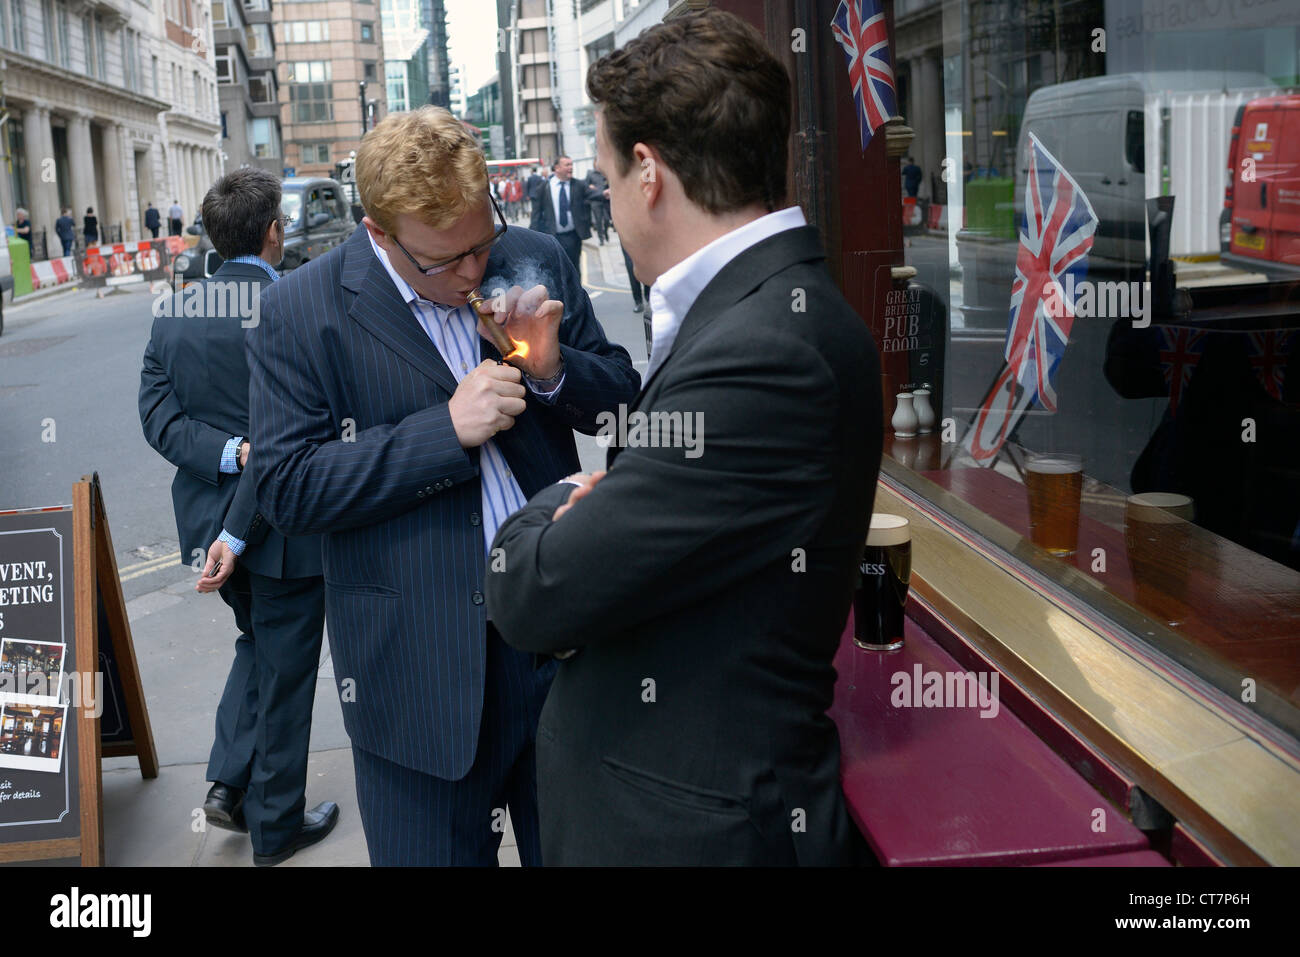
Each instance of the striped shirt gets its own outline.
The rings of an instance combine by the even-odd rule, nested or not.
[[[424,299],[396,272],[383,249],[370,236],[372,248],[416,318],[437,348],[458,384],[482,361],[476,315],[469,306],[452,308]],[[525,504],[526,500],[495,440],[491,439],[480,446],[479,464],[482,498],[483,527],[486,551],[490,551],[496,532],[505,519]],[[528,377],[524,377],[525,384],[542,401],[552,403],[563,385],[563,379],[550,393],[539,390]]]

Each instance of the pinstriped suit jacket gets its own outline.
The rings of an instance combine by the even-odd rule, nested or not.
[[[364,225],[344,245],[294,271],[263,293],[260,324],[247,335],[250,376],[250,437],[259,460],[257,494],[262,513],[285,534],[323,533],[330,642],[346,728],[354,745],[419,771],[454,780],[466,774],[474,760],[483,702],[486,615],[483,594],[486,563],[477,449],[461,449],[447,407],[457,382],[371,249]],[[526,411],[496,439],[525,498],[579,468],[572,430],[595,434],[597,413],[634,401],[640,382],[626,350],[606,340],[574,268],[554,238],[513,227],[491,252],[485,276],[509,273],[504,263],[539,260],[547,288],[567,306],[559,332],[567,378],[552,407],[528,394]],[[499,358],[491,343],[481,342],[482,358]]]

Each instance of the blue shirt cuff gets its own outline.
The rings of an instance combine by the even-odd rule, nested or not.
[[[241,435],[228,440],[222,452],[220,464],[220,472],[226,474],[236,474],[240,472],[238,464],[238,450],[244,439]]]
[[[236,556],[241,556],[245,550],[246,546],[246,542],[233,536],[227,531],[223,529],[218,537],[218,541],[227,545]]]
[[[548,391],[544,391],[536,384],[547,380],[536,380],[529,376],[524,376],[526,383],[530,389],[538,399],[549,404],[554,402],[557,395],[563,385],[567,375],[567,371],[561,373],[559,381],[554,388]]]

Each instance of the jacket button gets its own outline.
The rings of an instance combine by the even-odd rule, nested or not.
[[[435,489],[440,486],[436,486],[431,487],[427,487],[424,491],[426,495],[432,494]]]
[[[478,591],[475,591],[472,596],[472,602],[476,605],[482,605],[485,599],[482,593]]]
[[[417,497],[422,499],[425,495],[426,494],[424,490],[418,490],[417,493]]]
[[[472,513],[470,517],[470,522],[472,526],[479,526],[481,523],[481,516],[477,513]]]

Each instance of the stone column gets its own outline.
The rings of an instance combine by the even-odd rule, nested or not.
[[[24,149],[27,168],[26,181],[28,197],[26,204],[34,230],[46,230],[47,246],[51,237],[55,237],[54,224],[57,217],[57,183],[43,181],[43,173],[47,168],[53,170],[52,134],[50,130],[48,109],[41,103],[27,109],[24,113]]]
[[[916,157],[925,173],[924,188],[927,193],[932,173],[937,178],[942,175],[942,163],[947,156],[944,111],[945,106],[941,59],[938,52],[929,51],[921,59],[919,65],[926,98],[920,105],[921,113],[912,119],[918,131],[919,144],[914,144],[914,150],[919,146],[920,153]],[[961,176],[961,157],[953,155],[953,163],[955,167],[954,176]]]
[[[195,186],[195,180],[194,151],[192,146],[186,144],[182,150],[183,173],[182,178],[183,185],[182,204],[184,210],[183,225],[187,225],[192,222],[196,212],[196,204],[194,200]]]
[[[123,241],[127,238],[124,166],[122,146],[122,124],[111,122],[104,127],[102,139],[105,169],[105,178],[104,217],[101,221],[101,229],[114,226],[121,226]]]
[[[94,160],[90,128],[91,114],[79,112],[70,117],[68,123],[68,142],[71,202],[78,235],[82,233],[82,223],[87,207],[93,207],[102,214],[96,190]]]

